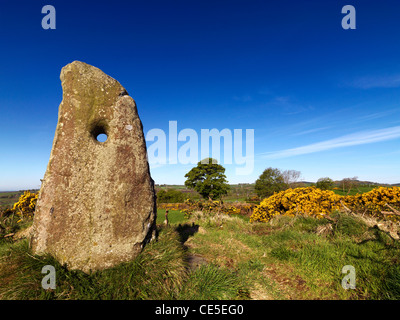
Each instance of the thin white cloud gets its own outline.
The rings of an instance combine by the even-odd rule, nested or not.
[[[275,96],[271,101],[267,102],[267,105],[280,109],[283,115],[296,115],[300,113],[306,112],[314,110],[314,107],[310,105],[301,105],[295,102],[294,103],[292,98],[288,96]]]
[[[374,120],[380,118],[386,117],[393,114],[398,113],[399,113],[399,108],[395,108],[397,109],[391,109],[383,111],[365,115],[359,117],[358,120],[361,121],[367,121]]]
[[[307,130],[306,130],[299,132],[293,134],[293,136],[305,135],[321,131],[325,130],[329,128],[332,128],[330,127],[322,127],[320,128],[315,128]]]
[[[363,89],[380,88],[391,88],[400,87],[400,76],[398,73],[397,75],[383,76],[372,76],[362,77],[354,80],[350,85],[354,87]]]
[[[283,150],[275,152],[264,153],[263,156],[266,158],[271,159],[284,158],[313,153],[339,148],[352,146],[372,143],[389,140],[400,138],[400,126],[396,126],[383,129],[366,131],[359,132],[328,140],[295,148]]]

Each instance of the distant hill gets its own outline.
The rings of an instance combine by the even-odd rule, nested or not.
[[[398,183],[392,184],[388,184],[370,181],[356,180],[355,181],[356,183],[360,185],[367,185],[374,186],[372,185],[381,186],[400,186],[400,182]],[[156,188],[169,188],[186,189],[186,185],[179,185],[159,184],[155,184]],[[239,187],[251,187],[255,185],[255,183],[238,183],[236,184],[230,184],[230,186]],[[307,181],[298,181],[297,183],[301,184],[310,185],[314,184],[317,182]],[[342,180],[335,180],[334,183],[336,184],[340,184]]]

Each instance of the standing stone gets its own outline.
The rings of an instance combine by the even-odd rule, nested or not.
[[[50,253],[62,264],[66,264],[69,269],[79,269],[86,272],[107,268],[134,259],[141,250],[144,244],[154,236],[156,211],[154,185],[150,175],[145,142],[142,125],[135,103],[118,81],[108,76],[99,69],[84,63],[76,61],[64,67],[61,72],[63,99],[59,108],[58,121],[49,162],[43,181],[36,207],[31,244],[33,252],[37,254]],[[107,134],[107,139],[104,143],[96,140],[99,134]]]

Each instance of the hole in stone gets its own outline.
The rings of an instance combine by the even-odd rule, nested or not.
[[[91,126],[90,132],[93,138],[94,139],[98,142],[103,143],[107,141],[108,137],[107,130],[108,132],[108,127],[106,123],[104,121],[100,120],[101,121],[98,121]]]
[[[97,135],[96,140],[99,142],[105,142],[107,140],[108,136],[104,133],[101,133]]]

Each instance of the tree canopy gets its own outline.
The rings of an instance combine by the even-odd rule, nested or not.
[[[328,190],[332,189],[334,185],[334,181],[328,177],[326,177],[318,179],[317,184],[316,182],[316,187],[322,190]]]
[[[265,198],[270,196],[274,194],[274,192],[278,192],[284,190],[288,188],[288,186],[285,182],[284,177],[279,169],[269,167],[263,171],[263,172],[256,181],[255,186],[255,191],[257,195],[261,198]]]
[[[221,165],[219,165],[215,159],[210,158],[206,158],[199,162],[196,167],[192,168],[185,176],[187,179],[184,184],[189,188],[196,190],[203,198],[208,199],[208,198],[215,199],[219,198],[223,195],[227,194],[229,190],[229,186],[225,174],[225,168]]]

